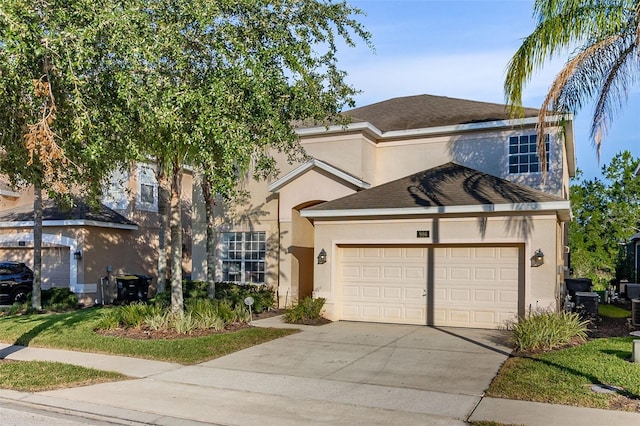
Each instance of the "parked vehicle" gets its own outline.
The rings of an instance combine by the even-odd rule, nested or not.
[[[22,303],[26,301],[29,293],[31,292],[33,284],[33,272],[25,263],[17,262],[0,262],[0,304],[12,304],[16,302]]]

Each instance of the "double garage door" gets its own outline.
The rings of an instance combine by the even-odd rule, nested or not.
[[[517,316],[521,281],[519,248],[508,246],[392,246],[339,246],[338,302],[340,319],[357,321],[483,328],[498,328]]]

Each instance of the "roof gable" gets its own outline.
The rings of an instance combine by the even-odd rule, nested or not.
[[[67,210],[59,206],[52,200],[45,200],[43,203],[43,222],[48,226],[63,225],[94,226],[102,226],[129,229],[137,229],[137,225],[122,215],[102,204],[97,209],[90,206],[85,202],[81,200],[75,200],[74,205],[71,209]],[[26,204],[12,208],[0,211],[0,221],[5,227],[12,226],[17,223],[33,222],[33,205]]]
[[[451,162],[434,168],[427,170],[338,199],[305,209],[302,215],[308,217],[326,217],[330,215],[338,216],[343,212],[351,216],[359,214],[365,215],[374,211],[376,215],[395,214],[440,213],[470,211],[491,211],[540,210],[543,204],[568,209],[570,203],[566,200]]]
[[[335,177],[360,189],[366,189],[370,187],[370,184],[352,175],[316,158],[312,158],[311,160],[303,164],[272,183],[268,187],[269,191],[273,192],[277,192],[284,186],[309,170],[315,168],[317,168]]]
[[[398,97],[347,111],[343,113],[355,122],[366,122],[370,123],[383,132],[476,123],[508,120],[512,118],[506,105],[430,95],[415,95],[417,96]],[[522,118],[529,117],[537,117],[539,110],[532,108],[524,108]]]

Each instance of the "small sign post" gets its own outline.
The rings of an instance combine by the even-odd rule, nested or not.
[[[249,323],[253,322],[252,321],[252,305],[254,304],[254,300],[253,297],[249,296],[244,299],[244,303],[248,306],[250,314],[250,319]]]

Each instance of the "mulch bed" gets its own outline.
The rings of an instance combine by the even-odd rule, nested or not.
[[[629,337],[631,332],[640,330],[640,328],[632,326],[628,318],[613,318],[600,316],[597,321],[592,322],[589,328],[589,338],[596,338],[619,337]],[[624,300],[614,303],[619,307],[631,311],[631,302],[629,301]]]

